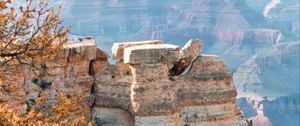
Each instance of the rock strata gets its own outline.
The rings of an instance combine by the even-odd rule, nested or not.
[[[126,48],[134,46],[143,45],[150,45],[161,44],[164,42],[160,40],[149,40],[147,41],[131,42],[130,42],[114,43],[112,49],[112,54],[114,59],[118,61],[122,61],[123,60],[124,50]]]
[[[96,59],[97,53],[96,45],[94,39],[82,39],[77,42],[68,42],[53,61],[49,61],[35,69],[24,66],[22,71],[11,73],[5,73],[0,89],[0,125],[14,125],[12,126],[19,125],[88,125],[91,119],[91,108],[94,101],[94,95],[90,93],[94,81],[93,77],[89,75],[90,64],[93,59]]]
[[[113,49],[113,56],[116,60],[116,64],[110,64],[106,53],[96,47],[95,41],[90,38],[83,38],[76,41],[69,42],[58,54],[56,59],[52,61],[48,61],[37,69],[29,69],[24,67],[23,71],[2,75],[4,77],[0,84],[0,125],[31,125],[35,124],[46,125],[86,125],[107,126],[196,126],[200,125],[227,126],[246,126],[247,124],[236,105],[235,100],[237,94],[232,80],[232,76],[225,65],[223,60],[217,56],[199,55],[203,44],[200,40],[192,40],[187,43],[185,47],[180,50],[179,46],[168,44],[164,44],[159,40],[154,40],[141,42],[125,43],[115,43]],[[180,75],[188,66],[192,66],[188,72],[184,75]]]
[[[243,118],[241,113],[236,105],[235,100],[237,94],[232,80],[232,76],[221,58],[216,56],[199,55],[203,44],[200,40],[191,40],[180,51],[178,46],[166,44],[150,44],[144,43],[141,45],[137,45],[126,43],[132,46],[122,48],[123,60],[117,60],[116,64],[105,69],[112,72],[97,75],[97,77],[104,77],[95,82],[96,90],[95,108],[104,109],[111,112],[115,115],[109,119],[104,119],[107,115],[97,111],[92,112],[98,115],[93,117],[106,123],[104,125],[124,126],[122,125],[131,126],[196,126],[200,125],[231,126],[247,126],[247,122]],[[106,120],[122,120],[123,114],[116,114],[115,109],[122,109],[134,123],[124,123],[120,124],[119,121],[114,122]],[[173,76],[179,75],[192,64],[192,68],[183,76]],[[114,79],[109,77],[114,75]],[[102,114],[104,118],[99,118]],[[101,97],[96,96],[101,95]]]

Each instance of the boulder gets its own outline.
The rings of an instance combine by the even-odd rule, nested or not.
[[[170,74],[173,76],[182,74],[188,66],[190,66],[193,62],[199,55],[201,53],[201,49],[203,45],[203,42],[200,40],[196,39],[194,40],[192,39],[188,41],[185,46],[181,49],[179,53],[179,57],[174,67],[170,70]]]

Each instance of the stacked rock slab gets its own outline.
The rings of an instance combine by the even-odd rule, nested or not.
[[[113,58],[118,61],[122,61],[123,59],[124,53],[124,49],[129,47],[141,45],[150,45],[161,44],[164,42],[160,40],[149,40],[147,41],[131,42],[130,42],[114,43],[112,49]]]
[[[129,47],[148,44],[149,45],[154,45],[164,43],[160,40],[148,40],[150,41],[130,42],[114,43],[112,49],[112,53],[113,57],[116,61],[115,65],[110,65],[107,61],[99,60],[94,60],[92,64],[92,68],[94,76],[95,82],[93,93],[95,96],[95,100],[93,110],[93,115],[96,125],[109,125],[113,126],[117,125],[124,126],[131,124],[134,124],[134,118],[132,115],[133,111],[131,103],[130,90],[133,80],[133,76],[129,64],[124,64],[124,49]],[[125,118],[119,118],[120,116]]]
[[[161,60],[163,59],[171,63],[177,60],[179,52],[179,47],[174,45],[164,44],[159,45],[144,45],[131,47],[124,49],[124,62],[130,64],[130,67],[133,74],[133,82],[131,86],[131,102],[133,110],[135,117],[135,124],[139,126],[158,125],[172,126],[176,124],[173,120],[173,114],[176,110],[176,97],[175,86],[168,79],[168,72],[169,68],[166,62]]]
[[[197,126],[201,125],[226,126],[245,126],[247,125],[235,103],[236,91],[232,81],[232,76],[227,69],[222,59],[216,56],[211,56],[203,55],[199,56],[203,43],[198,40],[190,40],[183,49],[179,50],[178,46],[174,45],[158,43],[139,42],[129,43],[114,44],[113,51],[113,56],[117,61],[116,65],[112,65],[106,69],[110,70],[113,66],[113,72],[106,73],[95,76],[99,81],[95,81],[96,90],[95,94],[96,98],[95,102],[96,106],[93,109],[93,115],[97,124],[103,125],[126,126]],[[192,63],[192,68],[183,76],[171,76],[171,71],[178,70],[175,75],[181,74]],[[119,89],[120,85],[127,85]],[[112,79],[108,76],[115,76]]]

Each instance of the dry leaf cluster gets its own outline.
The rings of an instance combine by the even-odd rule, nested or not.
[[[63,20],[59,17],[60,11],[60,7],[57,11],[53,8],[49,7],[48,2],[41,2],[35,6],[33,5],[37,3],[31,0],[27,0],[25,6],[12,6],[12,0],[0,0],[0,68],[0,72],[7,71],[11,71],[21,65],[25,65],[34,66],[42,64],[45,61],[54,58],[56,54],[63,46],[67,41],[67,35],[69,31],[69,28],[64,28],[61,24]]]

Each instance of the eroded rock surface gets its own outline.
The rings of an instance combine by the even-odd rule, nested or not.
[[[202,55],[197,58],[193,64],[193,66],[189,73],[185,76],[183,78],[181,77],[176,80],[178,107],[181,108],[180,112],[182,124],[187,125],[199,125],[208,126],[215,125],[230,126],[234,126],[247,125],[235,103],[237,93],[233,84],[232,76],[227,69],[222,59],[218,57],[214,56],[208,56]]]
[[[89,75],[90,64],[92,60],[96,58],[97,51],[95,41],[92,39],[82,39],[76,42],[72,41],[65,45],[64,49],[61,50],[56,58],[52,61],[47,62],[36,69],[31,68],[24,66],[22,71],[15,73],[10,73],[4,76],[0,92],[0,125],[37,125],[88,125],[91,119],[91,108],[94,101],[94,95],[90,93],[94,81],[93,77]]]
[[[134,125],[137,126],[195,126],[202,125],[207,126],[211,125],[216,126],[247,126],[247,122],[243,118],[241,113],[236,105],[235,100],[237,94],[233,83],[231,74],[220,57],[204,55],[199,56],[203,43],[198,40],[192,40],[187,43],[185,47],[179,51],[178,47],[174,45],[164,44],[146,44],[140,45],[128,44],[132,46],[122,48],[123,52],[123,60],[120,60],[114,65],[107,67],[108,72],[97,75],[95,85],[97,91],[95,92],[96,98],[95,102],[96,108],[121,109],[127,112],[134,121],[134,124],[127,123],[126,126]],[[189,72],[183,76],[171,76],[174,75],[180,75],[189,65],[193,65]],[[124,123],[120,124],[118,122],[114,123],[110,122],[111,125],[125,125]],[[95,111],[94,114],[102,115],[101,113]],[[108,116],[105,113],[103,116]]]
[[[114,48],[113,57],[117,59],[115,65],[108,62],[108,55],[101,50],[96,48],[95,41],[89,38],[85,38],[68,44],[64,47],[55,60],[47,62],[38,69],[25,69],[21,72],[5,75],[0,87],[0,125],[31,125],[35,124],[54,125],[81,125],[112,126],[196,126],[200,125],[227,126],[246,126],[247,124],[236,105],[235,100],[237,94],[232,80],[232,76],[225,65],[223,60],[217,56],[199,55],[203,43],[198,40],[190,40],[182,50],[177,45],[164,44],[159,40],[129,43],[114,44]],[[193,67],[184,76],[180,74],[190,65]],[[171,70],[179,70],[172,74]]]
[[[134,126],[134,118],[131,114],[124,110],[119,108],[110,108],[98,107],[94,107],[93,109],[93,113],[94,121],[96,125],[97,126]]]

